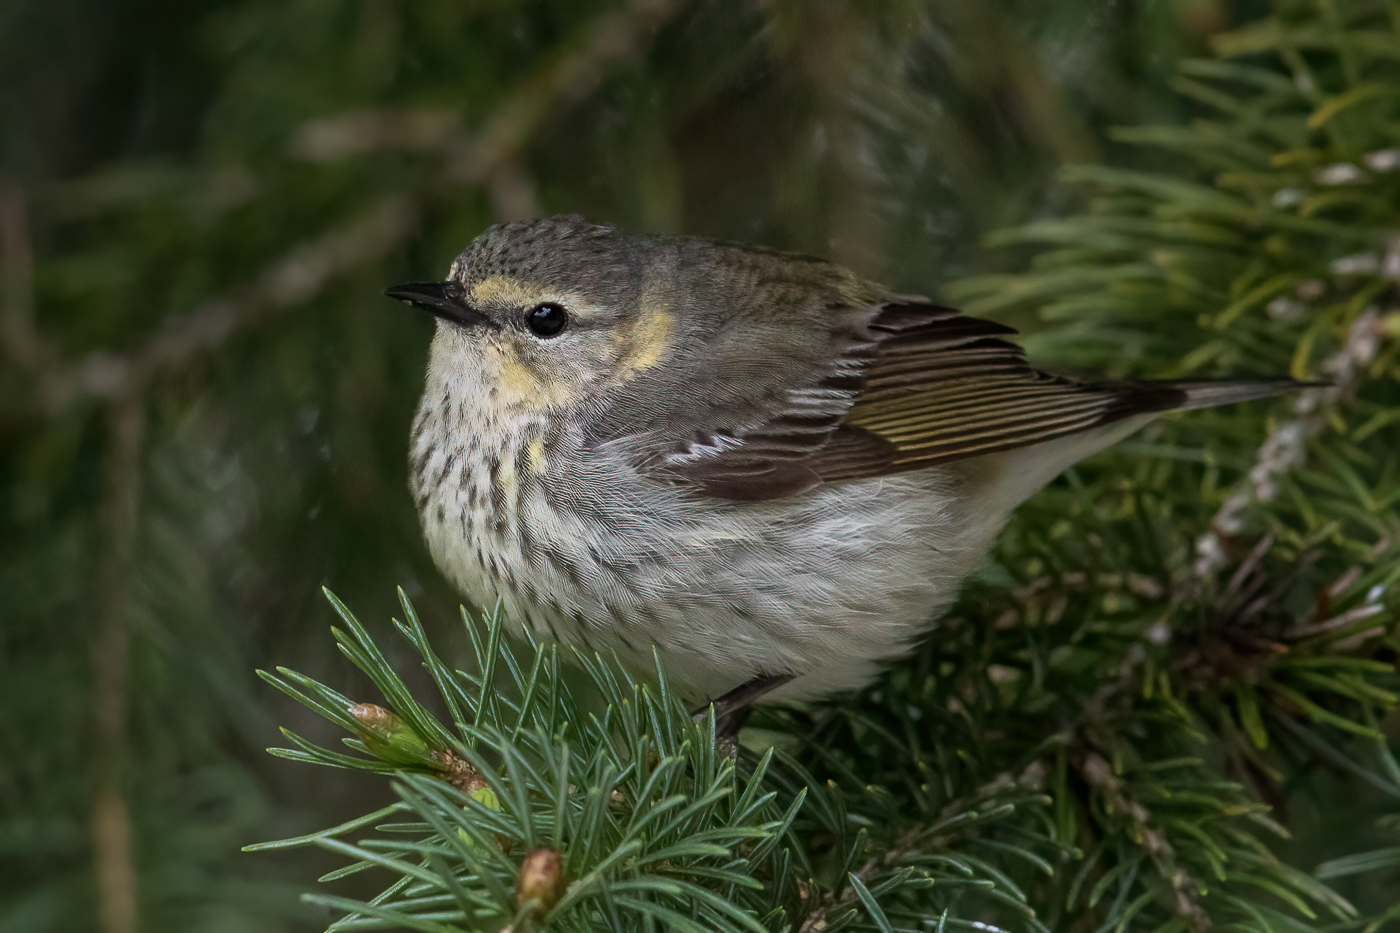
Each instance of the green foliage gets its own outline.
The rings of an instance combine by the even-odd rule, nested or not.
[[[1040,703],[1088,702],[1094,716],[1078,739],[1113,764],[1114,782],[1095,782],[1079,767],[1104,814],[1132,832],[1114,798],[1118,785],[1151,813],[1164,812],[1161,836],[1179,867],[1204,884],[1254,872],[1250,837],[1207,840],[1201,811],[1175,820],[1182,793],[1132,790],[1140,769],[1184,755],[1203,760],[1170,766],[1180,787],[1211,788],[1223,814],[1259,800],[1284,813],[1314,805],[1296,775],[1334,770],[1383,812],[1393,812],[1400,788],[1395,753],[1397,560],[1397,363],[1400,197],[1400,36],[1392,6],[1359,2],[1342,4],[1281,4],[1276,16],[1218,38],[1219,59],[1185,64],[1178,86],[1205,114],[1187,126],[1123,130],[1117,138],[1166,152],[1179,175],[1088,166],[1071,172],[1093,192],[1087,213],[1009,231],[999,242],[1045,246],[1030,273],[966,280],[952,291],[974,311],[996,314],[1032,304],[1059,327],[1031,341],[1036,351],[1068,366],[1175,375],[1284,371],[1331,382],[1303,392],[1250,457],[1242,459],[1254,412],[1203,412],[1165,424],[1076,474],[1025,509],[1001,547],[1000,568],[1023,594],[999,616],[969,615],[1013,632],[1041,629],[1050,664],[1028,659],[998,673],[998,691],[1049,690]],[[1339,863],[1379,874],[1352,889],[1382,909],[1392,907],[1396,876],[1386,847]],[[1330,862],[1317,877],[1340,877]],[[1259,908],[1248,898],[1234,912]]]
[[[386,926],[385,909],[441,926],[590,924],[627,915],[640,925],[816,929],[1383,930],[1398,924],[1397,505],[1400,21],[1385,0],[1276,0],[1267,15],[1225,34],[1221,24],[1265,10],[1216,0],[817,3],[236,0],[179,7],[142,0],[0,4],[0,690],[7,712],[0,730],[0,930],[307,930],[330,914]],[[441,624],[456,601],[423,553],[403,479],[404,441],[428,334],[378,298],[387,282],[429,277],[491,220],[577,210],[639,230],[684,230],[827,254],[904,288],[932,292],[949,276],[1034,262],[1031,272],[967,279],[945,289],[972,311],[1031,326],[1031,357],[1050,368],[1171,377],[1288,372],[1333,383],[1285,400],[1171,418],[1073,472],[1019,511],[992,564],[915,658],[848,703],[759,714],[748,741],[775,751],[730,762],[664,691],[593,661],[572,681],[551,650],[433,628],[436,661],[416,620],[380,656],[350,622],[343,643],[397,712],[352,714],[327,687],[353,676],[311,636],[330,615],[306,581],[324,581],[366,613],[387,614],[396,583]],[[354,759],[390,777],[398,801],[382,813],[366,787],[255,754],[272,721],[246,670],[278,661],[315,675],[282,679],[355,735]],[[291,914],[291,892],[319,871],[317,845],[350,862],[318,913]],[[235,857],[244,842],[302,830],[312,821],[342,824],[294,850]],[[407,693],[422,660],[438,689],[437,715]],[[536,853],[555,848],[563,854],[567,902]],[[1040,218],[994,237],[1000,253],[977,248],[985,230]],[[1210,40],[1215,56],[1173,67]],[[294,753],[330,761],[312,738]]]
[[[1208,32],[1148,0],[836,3],[674,0],[227,0],[181,5],[148,0],[13,0],[0,4],[0,643],[0,928],[52,933],[91,929],[308,930],[320,915],[297,909],[287,880],[316,873],[315,855],[238,856],[241,843],[343,818],[365,792],[336,774],[309,789],[299,770],[256,753],[275,720],[248,669],[284,662],[333,681],[318,635],[331,612],[314,594],[324,582],[365,612],[389,613],[396,584],[444,620],[457,599],[430,564],[405,487],[404,447],[431,326],[381,297],[386,284],[439,275],[460,248],[492,221],[573,210],[639,230],[705,233],[824,253],[922,290],[983,259],[979,234],[1038,209],[1062,160],[1094,156],[1098,126],[1175,107],[1162,85],[1176,55]]]
[[[433,651],[411,604],[401,595],[405,620],[395,625],[421,658],[452,724],[450,728],[414,698],[361,624],[332,596],[346,629],[334,631],[338,645],[395,707],[395,727],[367,733],[361,705],[306,676],[283,669],[265,679],[358,737],[344,740],[361,758],[323,748],[283,730],[296,748],[272,750],[289,760],[394,774],[399,803],[328,830],[251,849],[317,844],[356,861],[322,879],[330,882],[368,868],[386,869],[396,880],[370,902],[316,895],[312,900],[348,912],[332,929],[355,929],[376,918],[398,928],[432,931],[532,926],[539,918],[555,929],[607,929],[764,930],[819,923],[832,930],[940,915],[949,929],[967,928],[970,921],[947,913],[962,901],[1000,905],[1022,920],[1032,917],[1021,890],[997,864],[1023,862],[1048,873],[1049,863],[998,837],[995,828],[1022,807],[1043,811],[1045,800],[1007,781],[939,813],[936,790],[910,783],[923,806],[915,822],[893,810],[894,793],[850,784],[857,776],[832,759],[812,763],[833,775],[821,781],[790,755],[770,748],[739,763],[715,740],[713,714],[697,720],[669,692],[660,669],[653,684],[637,682],[601,658],[575,655],[584,672],[572,688],[561,674],[560,648],[514,642],[496,615],[485,618],[482,631],[464,616],[476,673],[450,670]],[[542,848],[562,856],[563,881],[547,918],[519,891],[520,864]],[[877,806],[852,809],[853,796],[870,796]],[[342,838],[362,831],[373,834],[352,843]]]
[[[455,673],[433,654],[411,605],[403,598],[406,621],[396,626],[420,653],[453,726],[449,729],[413,699],[361,625],[337,601],[336,606],[349,631],[336,631],[341,650],[366,673],[404,719],[407,746],[435,750],[413,771],[394,768],[399,804],[346,825],[278,845],[314,843],[359,860],[333,877],[372,867],[388,869],[398,880],[368,904],[321,897],[323,903],[352,911],[336,928],[354,928],[362,917],[378,918],[404,928],[431,931],[525,924],[540,906],[517,896],[519,863],[530,853],[547,848],[561,854],[566,883],[549,914],[557,929],[645,929],[646,917],[680,930],[761,930],[753,915],[767,911],[760,876],[772,880],[782,869],[777,852],[802,801],[800,793],[780,806],[763,782],[772,754],[765,755],[746,778],[738,778],[734,761],[716,748],[712,721],[696,724],[659,679],[656,689],[640,686],[598,660],[586,662],[591,685],[605,704],[601,715],[585,715],[561,677],[558,647],[510,645],[497,618],[488,618],[483,638],[469,621],[478,674]],[[265,678],[334,722],[360,733],[348,699],[304,676],[285,670]],[[351,739],[346,743],[362,753],[374,750],[382,761],[350,758],[286,733],[297,749],[274,750],[283,758],[384,771],[395,750]],[[417,821],[378,825],[374,837],[352,844],[339,837],[403,813]],[[456,775],[445,784],[426,775]]]
[[[369,902],[317,894],[312,901],[346,912],[332,930],[376,925],[430,931],[489,929],[741,929],[908,929],[936,916],[946,929],[1199,929],[1309,929],[1320,914],[1362,926],[1356,908],[1322,883],[1325,878],[1395,867],[1395,847],[1326,864],[1313,877],[1279,859],[1268,843],[1285,832],[1250,794],[1201,757],[1210,725],[1190,709],[1193,697],[1141,696],[1133,688],[1170,681],[1141,657],[1074,716],[1065,715],[1088,664],[1041,656],[1049,681],[1034,687],[1011,666],[1028,655],[1023,627],[968,628],[854,703],[803,713],[777,713],[766,725],[784,727],[786,750],[731,758],[716,747],[712,716],[697,723],[669,692],[659,669],[653,686],[635,681],[601,659],[579,657],[584,676],[565,679],[557,647],[516,643],[495,615],[464,627],[474,647],[473,673],[451,670],[433,651],[412,607],[401,594],[406,621],[395,625],[421,658],[451,727],[416,700],[362,625],[332,597],[347,629],[334,632],[341,649],[395,707],[397,727],[368,732],[362,705],[309,678],[284,669],[266,679],[357,737],[344,740],[365,758],[331,751],[286,732],[295,747],[273,752],[296,761],[393,773],[399,803],[328,830],[252,849],[317,844],[353,861],[322,881],[373,868],[386,869],[394,881]],[[520,892],[521,863],[544,848],[562,857],[557,900],[547,914]],[[1367,713],[1394,705],[1392,697],[1372,685],[1380,666],[1341,663],[1361,670],[1349,688],[1312,684],[1311,695]],[[1400,797],[1400,782],[1361,767],[1373,782]],[[1198,753],[1193,757],[1159,758],[1172,750]]]
[[[743,752],[729,795],[769,799],[762,864],[740,838],[760,830],[715,807],[695,831],[731,833],[727,851],[762,887],[743,887],[723,873],[677,873],[708,894],[731,898],[765,929],[1246,930],[1382,930],[1398,921],[1400,766],[1395,759],[1400,643],[1395,614],[1400,378],[1397,358],[1400,203],[1400,26],[1389,6],[1359,1],[1341,4],[1284,3],[1271,18],[1218,38],[1216,59],[1186,64],[1177,88],[1201,108],[1191,125],[1119,131],[1117,139],[1158,152],[1157,168],[1082,167],[1070,174],[1093,193],[1086,212],[1000,234],[999,243],[1041,248],[1031,272],[966,279],[949,290],[971,310],[1006,317],[1036,310],[1054,326],[1032,336],[1033,355],[1070,367],[1175,376],[1284,372],[1328,381],[1284,401],[1172,418],[1073,473],[1020,511],[990,568],[915,658],[853,702],[761,713],[747,741],[781,749],[757,762]],[[689,735],[658,756],[690,754],[713,739],[677,706],[597,663],[527,744],[529,757],[556,762],[544,735],[588,759],[595,748],[633,749],[642,736]],[[511,760],[511,743],[473,746],[515,722],[510,704],[461,720],[443,747],[473,749],[495,781],[521,784],[491,911],[521,927],[607,923],[622,916],[574,900],[535,920],[511,898],[510,870],[569,806],[522,765],[512,776],[490,762]],[[707,916],[708,898],[666,900],[659,887],[633,900],[632,924],[742,924],[736,917]],[[689,764],[687,800],[706,800],[711,772]],[[613,723],[595,747],[572,737],[587,723]],[[464,860],[429,872],[467,882],[479,876]],[[419,813],[421,780],[404,786],[402,805]],[[574,808],[587,809],[593,790],[578,781]],[[630,726],[622,711],[643,705],[654,712]],[[641,799],[608,816],[627,826]],[[589,717],[589,701],[615,712]],[[623,751],[615,769],[640,762]]]

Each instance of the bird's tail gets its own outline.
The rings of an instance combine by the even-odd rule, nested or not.
[[[1326,386],[1330,383],[1293,380],[1288,378],[1268,378],[1264,379],[1196,380],[1161,381],[1149,384],[1181,391],[1187,400],[1182,404],[1174,406],[1174,410],[1194,410],[1260,399],[1312,387]]]
[[[985,491],[984,510],[999,522],[1003,516],[1073,463],[1124,438],[1167,411],[1198,409],[1259,399],[1329,383],[1307,382],[1283,378],[1151,381],[1128,384],[1128,392],[1141,392],[1139,409],[1085,431],[1076,432],[1034,445],[984,456],[985,474],[991,478]]]

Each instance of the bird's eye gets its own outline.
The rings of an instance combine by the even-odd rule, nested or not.
[[[541,338],[551,338],[560,334],[565,328],[568,322],[568,313],[561,305],[550,302],[537,305],[526,312],[525,319],[526,325],[532,333]]]

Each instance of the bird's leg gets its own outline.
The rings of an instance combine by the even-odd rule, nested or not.
[[[715,709],[716,739],[721,742],[733,742],[752,710],[752,704],[764,695],[794,679],[794,674],[781,674],[775,675],[761,674],[736,687],[695,712],[694,716],[698,722],[706,715],[709,705]]]

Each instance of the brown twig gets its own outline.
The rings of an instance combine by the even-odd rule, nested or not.
[[[871,881],[877,869],[895,869],[935,848],[948,848],[956,841],[956,833],[937,833],[937,827],[979,806],[992,803],[1009,791],[1026,791],[1041,792],[1046,769],[1038,762],[1034,762],[1018,776],[1002,773],[976,788],[969,794],[948,802],[929,823],[910,827],[877,857],[871,857],[851,873],[863,883]],[[848,884],[837,891],[827,891],[803,919],[798,933],[819,933],[827,928],[831,916],[840,914],[860,903],[854,887]],[[810,886],[799,880],[799,891],[805,902],[811,895]]]
[[[446,160],[445,182],[486,187],[495,215],[505,221],[539,214],[532,181],[519,164],[521,151],[550,115],[593,94],[610,70],[634,58],[656,32],[683,9],[687,0],[632,0],[628,4],[589,23],[572,49],[520,83],[473,132],[463,131],[458,115],[443,109],[358,110],[307,122],[294,136],[290,149],[295,156],[311,161],[330,161],[377,150],[439,151]]]
[[[449,166],[449,174],[460,181],[480,182],[493,177],[500,163],[511,161],[550,113],[560,106],[579,102],[595,91],[610,68],[627,61],[652,38],[658,29],[683,9],[686,0],[632,0],[615,11],[601,16],[589,24],[574,50],[566,54],[519,86],[493,113],[476,134],[455,152]]]
[[[781,54],[792,58],[811,88],[824,175],[823,184],[830,199],[827,243],[832,259],[858,271],[876,273],[882,214],[873,209],[870,183],[872,166],[868,153],[869,141],[853,106],[858,69],[862,66],[860,14],[855,4],[835,2],[784,5],[777,9],[773,31]]]
[[[1341,348],[1322,362],[1320,370],[1331,381],[1330,385],[1302,389],[1294,402],[1295,416],[1278,425],[1256,452],[1255,462],[1246,479],[1238,482],[1213,518],[1207,531],[1196,541],[1193,574],[1197,582],[1204,582],[1227,564],[1227,543],[1243,529],[1247,510],[1254,504],[1271,502],[1278,494],[1280,481],[1306,462],[1308,443],[1329,427],[1331,415],[1339,403],[1355,393],[1368,367],[1378,353],[1385,329],[1379,309],[1373,306],[1367,309],[1353,321]]]
[[[32,373],[41,371],[52,365],[55,356],[53,350],[45,343],[34,324],[33,255],[24,192],[17,186],[0,187],[0,277],[3,281],[4,310],[0,320],[0,345],[8,357],[20,367]]]
[[[1088,785],[1103,794],[1109,812],[1125,819],[1130,827],[1129,835],[1152,861],[1160,876],[1167,881],[1173,891],[1176,913],[1186,920],[1194,933],[1205,933],[1211,929],[1212,921],[1199,900],[1203,887],[1196,878],[1178,864],[1174,849],[1164,834],[1155,828],[1151,812],[1138,801],[1130,797],[1109,762],[1095,750],[1078,756],[1077,765],[1080,774]]]
[[[35,379],[41,412],[49,417],[81,400],[99,400],[105,409],[108,437],[103,463],[104,487],[98,530],[99,551],[92,652],[93,787],[91,825],[100,928],[103,933],[135,933],[139,922],[131,811],[128,795],[128,715],[132,581],[138,543],[141,454],[146,423],[142,395],[152,379],[181,370],[237,332],[252,326],[272,314],[307,301],[335,278],[385,253],[409,233],[418,212],[401,198],[385,201],[347,228],[324,235],[274,264],[243,294],[204,303],[179,326],[126,355],[96,354],[77,364],[65,364],[39,334],[33,320],[32,263],[22,197],[15,188],[0,193],[0,266],[5,288],[5,307],[0,329],[0,350]]]
[[[108,446],[104,458],[104,487],[99,524],[101,546],[92,644],[91,717],[93,732],[91,755],[93,782],[91,826],[99,924],[102,933],[134,933],[138,928],[137,885],[130,806],[127,796],[127,710],[130,643],[128,622],[138,523],[139,467],[145,418],[138,399],[127,395],[112,400],[107,409]],[[0,349],[15,364],[40,380],[51,378],[60,358],[38,331],[34,323],[33,259],[24,194],[17,186],[0,189],[0,276],[3,280],[4,309],[0,321]]]
[[[1114,673],[1083,701],[1078,714],[1065,724],[1045,747],[1052,750],[1076,749],[1072,761],[1086,784],[1103,795],[1109,813],[1126,820],[1129,836],[1151,861],[1159,876],[1171,887],[1176,914],[1184,919],[1193,933],[1204,933],[1211,928],[1211,919],[1200,901],[1204,888],[1196,877],[1177,861],[1175,849],[1165,834],[1157,828],[1151,811],[1130,796],[1128,789],[1109,764],[1104,734],[1119,705],[1141,694],[1143,677],[1154,650],[1169,646],[1175,633],[1160,619],[1124,648]],[[1163,582],[1135,575],[1124,577],[1105,575],[1099,582],[1111,589],[1125,589],[1156,600],[1177,600]],[[1034,598],[1043,597],[1059,588],[1081,588],[1088,579],[1087,575],[1073,573],[1039,579],[1018,592],[1019,601],[1023,606]],[[1000,619],[998,627],[1009,627],[1015,619]],[[1039,761],[1032,767],[1048,768],[1048,761]]]
[[[139,393],[151,379],[181,371],[205,353],[222,345],[229,337],[262,322],[271,315],[303,304],[325,289],[336,278],[379,258],[401,242],[416,225],[418,207],[404,198],[390,197],[379,203],[345,228],[332,230],[294,250],[267,269],[242,293],[210,299],[195,309],[183,322],[127,355],[97,353],[78,363],[43,373],[40,393],[44,409],[52,414],[84,399],[111,400]]]
[[[685,7],[685,0],[633,0],[617,10],[601,16],[586,26],[573,49],[520,82],[473,132],[463,131],[459,115],[449,110],[437,108],[382,110],[359,109],[308,121],[294,135],[289,148],[294,156],[310,161],[333,161],[363,153],[382,150],[439,151],[448,157],[450,181],[477,185],[490,179],[501,163],[513,160],[549,114],[594,92],[610,68],[630,60],[656,31]]]
[[[686,0],[636,0],[590,23],[575,50],[526,81],[500,105],[475,134],[461,135],[452,115],[442,111],[355,112],[306,124],[293,140],[292,151],[303,158],[323,161],[377,148],[439,148],[448,156],[447,178],[458,183],[486,185],[496,213],[509,217],[535,213],[533,185],[517,164],[519,151],[549,114],[592,93],[609,69],[631,58],[652,34],[684,7]],[[236,332],[254,325],[272,313],[305,302],[338,276],[381,256],[403,240],[416,225],[418,206],[402,197],[388,197],[346,228],[330,231],[276,262],[244,293],[212,299],[194,310],[182,324],[129,354],[94,353],[80,363],[64,365],[50,354],[32,325],[32,303],[10,301],[2,333],[6,352],[41,377],[40,394],[43,409],[50,414],[83,399],[109,399],[129,393],[150,379],[180,370]],[[13,292],[27,286],[27,250],[5,249],[19,271],[6,276]],[[0,204],[0,235],[11,241],[5,219],[16,212]]]
[[[323,233],[271,265],[246,289],[202,303],[182,322],[127,353],[97,352],[78,362],[66,361],[46,342],[35,324],[32,251],[22,191],[12,186],[0,190],[0,283],[5,307],[0,315],[0,352],[34,379],[33,417],[50,418],[78,403],[96,401],[104,407],[109,436],[104,458],[104,491],[99,525],[100,547],[92,653],[91,715],[94,729],[92,821],[93,853],[101,933],[136,933],[139,921],[131,810],[128,794],[128,723],[131,635],[132,577],[138,551],[141,465],[145,419],[142,397],[154,380],[180,372],[231,338],[315,297],[337,278],[382,257],[410,235],[420,213],[417,203],[402,197],[387,197],[347,226]],[[518,153],[549,113],[592,92],[608,69],[633,56],[651,34],[684,6],[684,0],[636,0],[592,23],[576,51],[560,59],[506,101],[472,138],[455,133],[451,121],[425,117],[405,124],[359,117],[358,132],[337,141],[324,121],[299,137],[303,155],[322,157],[340,152],[367,136],[409,144],[428,142],[444,146],[453,181],[486,185],[497,212],[510,215],[535,212],[532,182],[518,167]]]
[[[107,407],[108,442],[104,462],[104,488],[99,527],[101,550],[99,561],[96,623],[92,641],[92,715],[94,727],[93,763],[95,783],[92,820],[94,867],[97,885],[101,933],[135,933],[138,927],[137,884],[127,780],[127,733],[130,657],[130,605],[138,539],[141,454],[145,424],[141,399],[131,395],[112,400]]]

